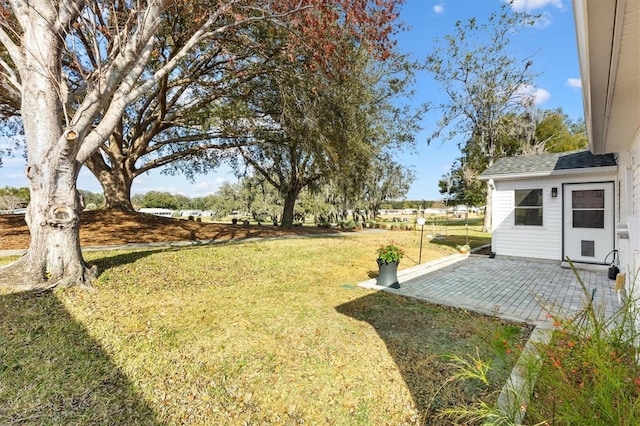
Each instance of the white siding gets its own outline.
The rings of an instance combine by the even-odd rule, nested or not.
[[[634,158],[633,153],[624,152],[618,154],[617,159],[619,169],[618,176],[618,197],[616,221],[618,226],[621,224],[628,225],[628,217],[633,215],[634,211],[638,211],[634,201],[640,197],[633,197],[637,190],[638,186],[635,182],[638,182],[638,172],[637,168],[634,164]],[[621,271],[628,272],[634,269],[633,252],[630,247],[630,240],[627,238],[620,238],[616,237],[616,242],[619,258],[619,264]]]
[[[636,216],[640,215],[640,160],[640,135],[638,135],[631,145],[630,152],[618,153],[620,185],[626,187],[627,191],[621,191],[621,208],[620,223],[628,223],[628,216]],[[632,247],[632,239],[617,238],[620,257],[620,270],[627,273],[627,279],[632,281],[637,275],[640,264],[640,247]],[[635,282],[636,292],[636,299],[640,294],[640,290]],[[628,282],[627,285],[630,286],[634,283]],[[632,182],[628,182],[631,178]]]
[[[495,181],[493,213],[492,251],[499,255],[554,260],[562,261],[562,202],[563,198],[562,185],[569,183],[597,182],[614,181],[616,177],[612,174],[600,174],[598,175],[553,177],[504,181]],[[514,191],[520,189],[543,189],[543,226],[515,226],[514,221]],[[557,197],[552,197],[552,187],[557,188]]]

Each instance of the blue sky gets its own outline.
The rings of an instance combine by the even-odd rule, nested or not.
[[[512,5],[519,9],[542,15],[541,23],[533,28],[526,28],[511,39],[510,50],[522,58],[532,56],[534,73],[539,75],[535,81],[535,91],[538,108],[545,109],[561,108],[573,121],[583,117],[582,97],[579,85],[580,77],[571,0],[518,0]],[[399,49],[413,53],[417,59],[424,59],[434,48],[432,41],[452,33],[456,22],[474,17],[481,21],[504,4],[504,0],[407,0],[401,15],[404,21],[413,28],[399,37]],[[446,173],[459,154],[456,140],[437,140],[427,145],[426,140],[440,116],[438,110],[426,114],[422,121],[423,130],[417,137],[417,154],[398,156],[402,163],[414,167],[416,179],[407,195],[407,199],[441,199],[437,184],[442,175]],[[437,104],[446,100],[441,90],[432,80],[428,74],[419,75],[417,90],[417,100]]]
[[[582,96],[579,87],[579,71],[571,0],[516,0],[512,7],[543,15],[542,23],[534,28],[525,29],[511,40],[511,49],[520,57],[533,56],[534,72],[539,75],[534,82],[539,109],[561,109],[573,120],[583,118]],[[398,47],[400,51],[412,54],[414,59],[421,61],[433,50],[433,39],[452,33],[456,21],[475,17],[481,21],[504,4],[504,0],[407,0],[401,11],[401,18],[411,29],[398,35]],[[438,200],[442,198],[438,190],[438,181],[448,170],[459,154],[456,141],[437,140],[427,146],[426,139],[433,130],[433,124],[440,118],[438,111],[426,113],[422,120],[423,131],[417,135],[415,152],[398,153],[397,161],[415,170],[416,179],[407,195],[408,199]],[[225,181],[236,182],[233,174],[227,168],[197,178],[193,184],[180,176],[165,176],[156,171],[138,177],[133,184],[132,193],[144,193],[152,190],[179,193],[189,197],[205,196],[215,192]],[[3,158],[4,166],[0,167],[0,187],[9,186],[16,187],[29,186],[23,171],[25,164],[23,158]],[[416,104],[427,102],[438,104],[444,100],[442,92],[428,74],[418,74],[415,100]],[[79,177],[78,188],[102,193],[100,185],[87,169],[83,169]]]

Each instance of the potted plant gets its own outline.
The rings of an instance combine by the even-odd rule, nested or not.
[[[400,261],[404,255],[404,252],[401,247],[392,242],[378,248],[377,251],[378,256],[377,261],[379,268],[379,274],[377,280],[377,285],[394,288],[400,288],[397,276],[397,268]]]
[[[457,245],[456,247],[459,251],[462,254],[466,254],[470,252],[470,246],[467,244],[463,244],[465,245]]]

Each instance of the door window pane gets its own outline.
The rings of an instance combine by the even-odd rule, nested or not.
[[[573,210],[573,228],[593,228],[604,229],[604,210]]]
[[[604,190],[581,190],[579,191],[572,191],[572,208],[577,209],[591,208],[604,209]]]
[[[580,190],[576,191],[572,191],[572,206],[573,228],[591,228],[604,229],[605,216],[604,213],[604,190]]]

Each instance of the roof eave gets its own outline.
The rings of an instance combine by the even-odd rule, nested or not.
[[[640,128],[638,95],[640,97],[640,86],[637,73],[637,60],[640,43],[637,26],[638,16],[638,5],[635,1],[623,0],[604,1],[600,0],[573,0],[576,32],[581,79],[585,120],[590,151],[595,154],[628,151]]]
[[[531,172],[496,174],[484,174],[479,177],[480,180],[485,181],[492,179],[495,181],[506,180],[517,180],[526,179],[545,178],[561,176],[565,176],[578,175],[582,176],[587,175],[608,174],[612,174],[616,173],[618,169],[617,166],[604,166],[600,167],[579,168],[572,169]]]

